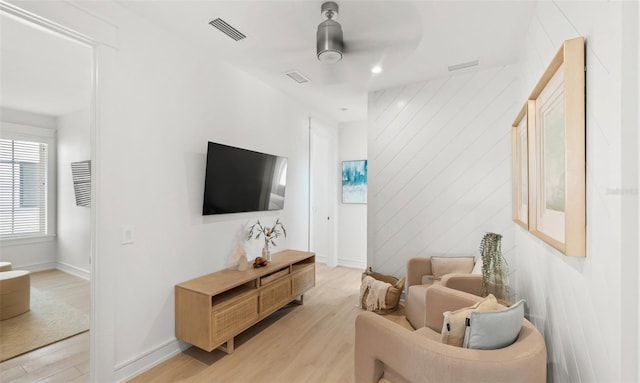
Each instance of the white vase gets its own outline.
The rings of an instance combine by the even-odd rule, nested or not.
[[[269,243],[265,241],[265,244],[262,250],[262,258],[266,259],[269,262],[271,262],[271,255],[269,249]]]

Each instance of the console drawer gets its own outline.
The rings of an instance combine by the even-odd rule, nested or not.
[[[271,283],[276,281],[281,278],[289,274],[290,270],[289,271],[289,267],[287,267],[263,277],[260,278],[260,286],[265,286]]]

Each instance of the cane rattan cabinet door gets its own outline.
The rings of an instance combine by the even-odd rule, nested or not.
[[[262,316],[267,315],[281,307],[291,300],[291,283],[289,278],[287,278],[266,287],[260,291],[260,315]]]
[[[212,343],[215,344],[228,339],[240,332],[258,320],[258,295],[256,294],[233,303],[225,308],[218,310],[214,310],[212,314]]]

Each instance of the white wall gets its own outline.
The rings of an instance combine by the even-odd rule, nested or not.
[[[341,204],[341,189],[339,195],[338,218],[338,264],[356,268],[365,269],[367,264],[367,204]],[[338,154],[340,167],[342,161],[367,159],[367,121],[356,121],[339,124],[339,147]],[[341,188],[340,182],[337,187]]]
[[[626,42],[622,35],[624,6],[622,2],[540,2],[528,30],[521,59],[520,70],[522,81],[518,99],[524,101],[564,40],[582,35],[586,37],[587,89],[586,102],[587,142],[587,255],[584,259],[566,257],[516,225],[517,291],[518,297],[527,299],[529,317],[543,334],[547,343],[549,366],[549,382],[637,381],[637,376],[623,359],[631,351],[631,364],[635,364],[637,349],[637,319],[621,316],[622,306],[629,306],[634,316],[637,312],[637,287],[628,292],[621,282],[630,270],[637,270],[637,252],[629,253],[621,244],[624,236],[622,224],[623,178],[621,159],[625,157],[630,149],[622,140],[622,121],[624,117],[621,112],[623,71],[621,59],[625,46],[638,49],[637,36]],[[637,237],[637,215],[634,232]],[[626,337],[632,344],[624,345]],[[637,23],[636,17],[629,22]],[[637,280],[637,274],[630,277]]]
[[[640,61],[638,57],[640,53],[640,2],[624,2],[621,6],[622,20],[621,63],[621,151],[620,155],[621,167],[621,188],[624,192],[621,196],[621,295],[621,324],[620,328],[621,338],[621,357],[620,364],[622,381],[640,381],[638,361],[640,344],[637,338],[640,336],[638,311],[640,306],[638,271],[640,248],[638,241],[640,236],[640,178],[638,174],[640,170],[639,138],[640,114],[638,106],[640,101]]]
[[[58,186],[57,201],[58,205],[57,224],[57,259],[58,267],[64,270],[86,278],[90,275],[90,207],[76,206],[70,163],[91,159],[90,133],[91,117],[89,108],[58,117],[58,134],[57,145],[58,149],[57,174]]]
[[[101,240],[98,256],[110,259],[101,265],[117,282],[115,289],[115,366],[124,376],[141,356],[174,342],[174,308],[173,287],[176,283],[227,267],[237,233],[242,224],[260,217],[268,221],[280,215],[288,230],[288,238],[279,241],[279,248],[306,249],[308,224],[307,117],[312,111],[251,77],[217,63],[216,58],[188,45],[128,14],[118,20],[122,44],[116,56],[114,105],[105,111],[111,122],[101,131],[98,149],[102,154],[99,168],[102,211],[99,229]],[[206,149],[209,140],[289,157],[285,210],[280,212],[209,217],[201,216]],[[135,244],[127,246],[120,245],[120,229],[123,225],[135,227]]]
[[[502,245],[503,253],[510,263],[511,272],[516,268],[512,258],[514,243],[514,230],[511,221],[511,186],[510,125],[522,104],[515,97],[517,86],[515,65],[464,73],[375,92],[369,95],[369,117],[368,148],[369,152],[368,265],[382,272],[399,276],[405,274],[407,259],[412,256],[435,255],[475,255],[485,232],[497,232],[503,235]]]
[[[22,239],[6,240],[0,241],[0,260],[13,263],[13,269],[23,269],[33,271],[55,268],[56,257],[55,224],[49,226],[50,236],[36,239]],[[1,107],[0,110],[0,120],[4,122],[40,128],[48,129],[55,132],[57,125],[57,117],[51,116]],[[49,206],[49,213],[55,213],[55,189],[53,189],[54,193],[50,201],[54,202],[54,206]],[[54,172],[53,177],[55,182],[55,167],[50,167],[49,172]],[[55,158],[56,148],[50,148],[53,152],[53,158]],[[56,186],[54,181],[52,186]]]
[[[50,129],[56,129],[57,125],[57,117],[46,115],[3,107],[0,107],[0,119],[1,121]]]
[[[307,249],[308,236],[308,117],[323,119],[322,115],[243,73],[222,64],[214,51],[196,47],[154,26],[115,3],[99,2],[74,4],[44,2],[23,4],[31,10],[108,42],[113,45],[98,45],[99,85],[98,124],[94,154],[96,175],[96,256],[92,272],[95,291],[92,324],[93,376],[96,381],[113,381],[125,379],[178,352],[179,345],[174,336],[174,284],[227,267],[240,226],[259,217],[268,220],[279,216],[284,220],[289,237],[279,242],[279,248]],[[203,217],[201,212],[207,140],[210,140],[289,157],[285,210],[278,212],[258,214],[252,213]],[[121,245],[121,230],[126,226],[134,228],[134,244]],[[87,7],[91,12],[78,12],[78,7]],[[326,121],[327,125],[337,128],[336,122]]]

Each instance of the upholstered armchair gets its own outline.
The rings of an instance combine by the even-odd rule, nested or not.
[[[440,285],[475,295],[480,296],[482,285],[482,275],[478,269],[479,274],[472,274],[474,267],[474,257],[413,257],[408,260],[407,267],[405,310],[407,320],[417,329],[425,326],[426,294],[427,288],[433,285]]]
[[[464,348],[440,343],[440,333],[443,323],[443,313],[473,305],[482,298],[463,292],[440,286],[434,286],[426,290],[426,298],[429,306],[426,317],[426,326],[415,331],[411,331],[376,314],[365,312],[358,314],[356,321],[355,354],[355,379],[356,383],[459,382],[508,382],[541,383],[546,381],[546,349],[544,339],[540,333],[528,320],[524,319],[519,335],[514,343],[501,349],[493,350],[481,350]]]

